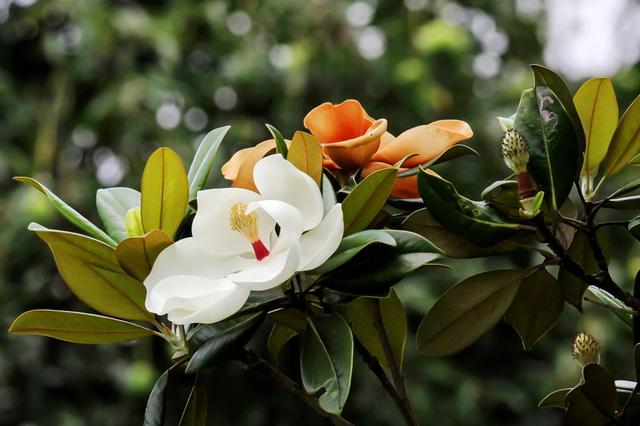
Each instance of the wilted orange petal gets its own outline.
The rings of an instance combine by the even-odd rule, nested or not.
[[[221,172],[224,178],[231,181],[235,180],[242,164],[247,158],[254,149],[254,147],[242,149],[233,154],[230,160],[225,163],[221,168]]]
[[[224,169],[227,168],[227,172],[231,175],[236,167],[235,178],[232,186],[235,187],[248,189],[257,192],[257,189],[253,180],[253,171],[255,164],[272,150],[275,150],[275,140],[271,139],[260,143],[253,147],[237,152],[223,167],[223,174],[226,176]],[[246,152],[236,157],[241,151],[248,151]],[[239,168],[235,161],[241,161]]]
[[[324,144],[348,140],[359,137],[364,134],[373,122],[361,105],[357,100],[349,99],[337,105],[327,102],[322,104],[315,108],[307,114],[304,120],[304,125],[320,143]]]
[[[383,148],[373,155],[372,160],[393,164],[410,154],[416,153],[417,155],[407,160],[405,164],[406,167],[413,167],[431,160],[435,158],[447,149],[457,143],[470,138],[473,136],[473,132],[469,125],[465,122],[460,120],[440,120],[429,124],[415,127],[404,132],[397,137],[393,142],[386,144]]]
[[[385,133],[387,126],[387,122],[384,118],[374,122],[366,131],[363,135],[356,138],[334,143],[323,144],[323,148],[326,155],[340,167],[344,169],[351,170],[359,168],[368,163],[374,153],[378,150],[381,137]]]

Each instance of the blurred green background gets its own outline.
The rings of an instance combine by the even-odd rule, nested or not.
[[[55,228],[70,229],[38,192],[10,180],[13,175],[37,176],[72,206],[97,222],[94,191],[101,187],[124,185],[137,188],[145,158],[158,146],[170,146],[189,161],[199,140],[209,129],[231,123],[218,166],[236,150],[267,139],[266,121],[288,135],[301,128],[305,113],[321,102],[358,98],[373,117],[388,119],[393,133],[441,118],[462,118],[471,124],[476,134],[470,144],[480,152],[481,158],[464,157],[438,170],[456,183],[463,193],[477,197],[481,189],[508,173],[498,159],[496,143],[501,134],[494,117],[514,113],[521,91],[532,84],[528,63],[546,63],[564,74],[573,90],[589,76],[612,76],[622,111],[640,91],[638,1],[520,0],[516,1],[372,0],[274,0],[216,1],[162,0],[0,0],[0,329],[5,330],[19,313],[30,308],[87,309],[64,287],[46,246],[25,228],[31,220]],[[604,362],[618,378],[632,378],[631,335],[612,314],[588,305],[584,316],[567,306],[558,326],[530,352],[525,354],[513,329],[503,323],[466,351],[444,360],[419,357],[410,335],[405,374],[414,405],[424,425],[553,425],[562,422],[556,411],[535,407],[547,391],[575,384],[580,370],[570,357],[570,342],[578,329],[593,333],[604,347]],[[150,339],[130,345],[78,346],[38,337],[12,336],[0,332],[0,425],[140,425],[147,394],[169,359],[163,342]],[[205,374],[211,425],[310,425],[320,423],[297,399],[232,363]],[[409,312],[411,333],[438,295],[461,278],[490,267],[514,264],[525,266],[533,261],[525,252],[475,261],[450,261],[455,271],[439,271],[403,282],[397,289]],[[393,425],[402,423],[393,405],[360,359],[345,416],[360,425]],[[614,277],[627,288],[640,265],[640,248],[614,229]],[[187,397],[186,384],[178,383],[169,399],[174,421]],[[292,353],[283,368],[295,377],[297,363]],[[224,184],[219,173],[212,173],[211,185]],[[264,348],[264,334],[256,339],[256,348]],[[617,181],[630,180],[630,171]]]

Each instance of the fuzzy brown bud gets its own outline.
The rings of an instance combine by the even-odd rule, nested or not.
[[[591,363],[599,364],[600,358],[600,345],[594,337],[586,333],[579,332],[574,339],[573,348],[573,358],[583,367]]]
[[[526,173],[529,160],[529,148],[528,143],[524,136],[516,129],[509,129],[503,133],[500,143],[500,150],[506,165],[516,174]]]

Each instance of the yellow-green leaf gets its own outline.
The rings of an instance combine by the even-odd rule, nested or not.
[[[638,152],[640,148],[640,96],[638,96],[628,108],[622,117],[616,129],[614,134],[606,156],[602,164],[603,171],[606,176],[611,176],[618,172],[632,160]]]
[[[141,211],[143,227],[146,233],[156,229],[164,230],[172,238],[183,220],[189,197],[189,188],[187,175],[180,158],[174,151],[165,147],[157,150],[151,155],[147,162],[143,173],[141,185]]]
[[[72,292],[82,301],[97,311],[103,314],[131,320],[148,320],[154,317],[146,310],[144,304],[146,292],[142,283],[130,277],[121,267],[118,262],[113,248],[97,240],[79,234],[55,230],[51,230],[34,223],[29,226],[30,230],[35,231],[40,238],[47,243],[53,255],[60,274]]]
[[[33,310],[21,314],[14,322],[9,329],[9,333],[46,336],[72,343],[89,344],[94,344],[120,342],[133,340],[143,337],[153,335],[154,331],[129,322],[103,316],[79,312],[48,310]]]
[[[131,276],[141,282],[145,279],[151,270],[154,262],[160,252],[173,243],[172,239],[163,230],[154,230],[141,237],[131,237],[124,240],[118,245],[115,252],[118,261],[123,270]]]
[[[386,202],[390,194],[396,179],[397,170],[394,166],[374,172],[368,176],[356,186],[346,198],[342,205],[344,224],[344,236],[366,229],[375,218]]]
[[[56,209],[68,220],[73,224],[97,239],[113,247],[117,245],[116,241],[95,225],[67,204],[50,190],[38,181],[29,177],[14,177],[14,180],[27,184],[44,194]]]
[[[615,92],[610,80],[606,78],[594,78],[584,83],[578,90],[573,99],[577,111],[585,134],[586,142],[585,158],[581,172],[586,175],[595,174],[596,170],[606,154],[618,122],[618,106]]]
[[[322,148],[315,138],[311,134],[297,130],[292,139],[288,151],[287,158],[294,166],[314,179],[319,186],[322,178],[323,164],[323,159]]]

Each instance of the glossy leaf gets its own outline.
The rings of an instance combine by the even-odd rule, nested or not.
[[[33,187],[45,195],[54,207],[70,222],[93,237],[113,247],[117,245],[116,241],[103,231],[62,200],[45,186],[36,180],[29,177],[14,177],[15,180],[29,185]]]
[[[401,370],[408,329],[406,315],[402,303],[392,289],[388,298],[360,298],[344,307],[345,316],[354,334],[363,346],[386,368],[390,368],[389,361],[386,354],[380,333],[384,333],[389,343],[395,365]]]
[[[145,234],[159,228],[173,238],[184,217],[189,197],[189,185],[187,176],[180,158],[175,152],[168,148],[159,148],[148,159],[142,176],[141,191],[141,208],[142,222]]]
[[[298,335],[298,332],[290,328],[285,326],[278,323],[275,323],[269,335],[267,342],[267,347],[270,354],[276,365],[279,361],[281,352],[285,345],[294,337]]]
[[[586,365],[583,369],[583,383],[570,391],[566,397],[567,409],[567,413],[565,419],[566,425],[573,426],[607,425],[612,423],[615,417],[616,397],[616,388],[613,378],[609,372],[598,364],[591,363]]]
[[[165,371],[157,380],[149,395],[145,411],[144,426],[163,426],[165,417],[165,392],[168,380],[169,371]]]
[[[269,313],[268,316],[276,323],[291,329],[299,333],[303,333],[306,329],[307,325],[306,319],[306,315],[302,311],[292,308],[284,309]]]
[[[554,93],[547,86],[539,86],[534,89],[524,90],[518,108],[514,127],[527,139],[529,146],[529,156],[528,171],[532,175],[539,190],[545,192],[545,197],[550,206],[554,209],[559,209],[566,199],[580,170],[575,161],[581,154],[575,132],[564,108]]]
[[[608,309],[613,313],[630,328],[633,329],[633,310],[627,307],[623,302],[616,298],[606,291],[594,286],[589,286],[585,293],[585,299],[590,300],[599,305]]]
[[[391,167],[374,172],[365,178],[351,191],[342,204],[345,229],[344,236],[366,229],[369,224],[373,221],[386,202],[394,185],[396,177],[397,169]]]
[[[588,285],[565,268],[561,266],[558,275],[558,279],[566,302],[574,306],[582,313],[582,299]],[[581,232],[576,232],[568,252],[569,256],[579,264],[588,273],[592,274],[598,272],[598,266],[586,236]]]
[[[506,315],[506,320],[514,327],[521,339],[525,350],[529,350],[557,323],[563,310],[564,302],[562,291],[559,282],[543,268],[537,270],[524,278],[513,302]]]
[[[564,409],[565,407],[565,400],[567,395],[573,388],[562,388],[564,389],[559,389],[550,393],[546,396],[539,402],[538,407],[542,408],[547,407],[561,408]]]
[[[205,388],[199,385],[194,385],[190,393],[189,398],[180,420],[179,426],[206,426],[207,410],[207,396]]]
[[[208,177],[219,147],[230,127],[231,126],[223,126],[215,129],[211,131],[204,137],[197,150],[191,164],[187,175],[189,187],[189,199],[194,199],[198,191],[202,189],[206,183]]]
[[[603,204],[604,207],[620,210],[640,210],[640,195],[616,198],[605,201]]]
[[[29,229],[36,232],[41,239],[47,243],[53,255],[60,274],[72,292],[82,301],[100,313],[125,319],[136,320],[148,320],[154,316],[145,309],[144,301],[146,292],[142,283],[130,277],[120,266],[117,261],[114,249],[95,239],[78,234],[62,231],[50,230],[37,224],[31,224]]]
[[[402,225],[403,228],[421,235],[429,240],[442,250],[446,256],[454,258],[470,258],[490,256],[515,250],[520,247],[519,243],[511,239],[504,240],[494,245],[486,247],[480,247],[470,242],[463,237],[449,230],[440,224],[430,213],[427,209],[421,209],[409,215]]]
[[[518,185],[516,181],[508,180],[504,180],[502,181],[496,181],[488,187],[484,189],[481,195],[482,200],[511,217],[519,217],[521,206],[518,191]]]
[[[531,66],[536,86],[547,86],[553,92],[560,102],[570,121],[574,130],[578,147],[578,152],[581,154],[585,152],[586,146],[586,142],[584,132],[582,128],[580,118],[576,109],[569,89],[563,79],[557,73],[550,69],[540,65],[535,64]],[[576,159],[576,171],[581,170],[583,159],[583,155],[578,155]]]
[[[266,124],[267,128],[272,135],[274,139],[276,147],[276,152],[280,154],[286,159],[288,155],[288,147],[280,131],[270,124]]]
[[[383,230],[375,230],[371,229],[358,232],[350,235],[344,238],[335,252],[325,263],[311,272],[314,274],[321,274],[329,272],[346,263],[368,246],[372,244],[384,244],[390,246],[397,246],[396,240],[388,233]]]
[[[611,176],[615,174],[632,161],[640,149],[640,96],[638,96],[628,108],[623,115],[617,127],[613,136],[606,156],[602,163],[602,167],[603,173],[607,176]]]
[[[593,78],[582,84],[574,96],[573,100],[583,128],[586,142],[585,158],[582,168],[582,173],[592,177],[607,153],[610,142],[618,123],[618,106],[615,92],[610,80],[606,78]]]
[[[346,402],[350,389],[353,364],[353,352],[354,348],[352,333],[343,317],[337,314],[323,316],[316,316],[308,318],[308,328],[302,342],[300,361],[302,383],[307,393],[314,395],[322,392],[318,398],[320,406],[326,411],[333,414],[340,414]]]
[[[287,160],[291,162],[294,166],[314,179],[315,182],[320,186],[323,174],[323,158],[322,147],[312,135],[308,133],[297,130],[292,138],[288,149]]]
[[[244,346],[253,336],[266,316],[262,313],[257,313],[252,315],[236,318],[218,323],[200,327],[190,338],[188,342],[190,348],[194,351],[189,362],[186,367],[186,373],[194,373],[204,368],[209,367],[220,361],[225,359],[236,351]]]
[[[460,195],[451,183],[437,176],[421,172],[418,176],[418,188],[427,208],[436,220],[450,230],[467,239],[475,245],[485,247],[493,245],[514,235],[520,226],[513,223],[508,223],[501,213],[485,203],[472,201]]]
[[[524,272],[517,270],[493,270],[472,276],[460,282],[448,290],[439,298],[426,315],[419,327],[417,334],[417,342],[418,350],[425,355],[433,357],[450,355],[464,349],[482,336],[499,322],[511,305],[518,291]]]
[[[640,240],[640,216],[638,216],[633,219],[630,222],[628,226],[629,231],[639,240]]]
[[[150,232],[142,237],[133,237],[123,240],[117,247],[115,252],[118,262],[124,271],[137,280],[141,282],[147,277],[158,255],[167,247],[173,243],[172,239],[163,231],[158,229]]]
[[[9,333],[45,336],[72,343],[87,344],[97,344],[129,341],[153,335],[154,331],[132,323],[103,316],[79,312],[51,310],[32,310],[21,314],[13,323],[9,329]]]
[[[127,228],[125,222],[125,218],[129,210],[140,206],[141,200],[141,193],[131,188],[121,187],[114,187],[116,188],[98,189],[96,196],[96,204],[98,213],[108,233],[116,242],[120,242],[128,237]]]
[[[402,171],[397,174],[397,177],[404,177],[416,175],[422,167],[424,169],[465,156],[470,155],[479,156],[478,152],[469,146],[461,144],[457,144],[450,147],[432,160],[424,164]]]

